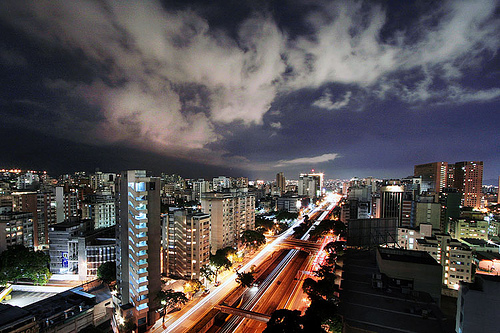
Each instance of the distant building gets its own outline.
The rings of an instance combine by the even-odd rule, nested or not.
[[[430,163],[418,165],[415,165],[414,170],[414,176],[421,176],[423,180],[428,180],[432,182],[432,187],[430,190],[434,192],[440,192],[443,188],[447,187],[447,180],[448,162],[433,162],[435,163]]]
[[[454,186],[462,195],[462,206],[467,207],[474,207],[479,208],[481,205],[482,191],[481,193],[483,176],[483,161],[465,161],[463,162],[458,162],[454,164]]]
[[[276,185],[279,191],[280,195],[283,195],[286,191],[286,180],[284,175],[283,172],[279,172],[276,176]]]
[[[488,235],[489,225],[488,221],[482,220],[474,220],[467,218],[460,218],[451,222],[450,228],[450,232],[454,237],[458,239],[469,238],[474,238],[479,239],[488,240]]]
[[[380,206],[380,218],[397,218],[399,226],[405,226],[401,224],[402,216],[402,205],[403,201],[404,187],[400,185],[389,185],[381,187],[380,192],[381,199]]]
[[[433,232],[433,226],[430,224],[420,224],[418,228],[398,227],[398,243],[400,248],[410,250],[415,250],[417,245],[417,240],[428,236],[432,236]]]
[[[439,202],[441,206],[440,222],[440,226],[441,232],[449,232],[449,225],[453,219],[459,219],[460,215],[461,195],[457,189],[451,188],[444,188],[442,192],[439,195]]]
[[[109,192],[114,195],[115,191],[116,173],[104,173],[99,171],[92,175],[91,174],[90,183],[91,189],[95,192]]]
[[[144,170],[132,170],[122,173],[119,184],[119,221],[117,225],[117,285],[119,293],[120,304],[122,308],[132,307],[131,312],[139,330],[144,330],[156,321],[159,304],[156,295],[161,289],[160,253],[161,239],[160,206],[160,179],[155,177],[148,177]]]
[[[33,217],[33,234],[34,232],[33,244],[36,249],[46,248],[48,245],[48,236],[49,226],[56,223],[56,200],[54,192],[13,192],[13,207],[14,211],[25,212],[31,212]]]
[[[95,194],[89,195],[86,200],[83,204],[82,213],[82,218],[86,219],[90,219],[94,221],[94,226],[96,229],[100,228],[104,228],[116,225],[116,215],[115,208],[116,206],[115,199],[111,192],[100,192]]]
[[[294,196],[290,196],[286,195],[288,196],[284,196],[277,198],[276,203],[276,207],[278,211],[282,211],[281,210],[293,213],[298,213],[302,205],[302,201],[300,197],[296,195]]]
[[[23,245],[29,248],[33,248],[34,244],[33,225],[32,213],[20,212],[13,212],[9,210],[0,213],[0,252],[6,250],[8,246],[17,245]]]
[[[310,174],[300,174],[298,184],[298,192],[299,196],[307,196],[311,198],[318,198],[322,195],[323,181],[324,173],[312,173]]]
[[[187,209],[177,209],[173,208],[165,217],[169,220],[164,221],[163,232],[163,244],[165,260],[164,270],[167,274],[181,277],[189,279],[202,279],[200,272],[200,268],[209,263],[210,251],[210,215],[199,212],[192,212]]]

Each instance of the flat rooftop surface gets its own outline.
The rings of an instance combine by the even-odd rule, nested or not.
[[[379,273],[374,250],[368,251],[347,250],[344,260],[341,289],[341,298],[339,309],[348,327],[362,329],[373,332],[454,332],[454,319],[446,318],[436,304],[429,302],[430,296],[426,294],[420,295],[404,294],[398,290],[386,288],[372,288],[372,274]]]
[[[42,292],[20,291],[12,291],[10,294],[12,298],[9,300],[5,300],[1,303],[22,307],[23,307],[53,296],[57,294],[56,292]]]

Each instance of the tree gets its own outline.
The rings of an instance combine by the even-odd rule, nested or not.
[[[285,211],[279,211],[277,215],[276,214],[276,219],[279,221],[286,220],[290,220],[297,219],[298,217],[298,213],[293,213]]]
[[[34,251],[27,248],[22,245],[15,245],[10,247],[6,250],[0,253],[0,284],[4,284],[10,281],[16,281],[23,278],[32,280],[35,285],[43,285],[47,283],[51,276],[50,270],[48,268],[50,261],[50,257],[41,251]]]
[[[215,281],[217,284],[217,279],[218,275],[222,269],[227,269],[231,268],[232,264],[230,260],[227,258],[226,251],[225,252],[223,248],[222,250],[217,250],[216,254],[210,256],[210,264],[215,268],[214,273]]]
[[[255,279],[254,280],[253,272],[243,272],[241,273],[237,272],[237,275],[236,282],[238,282],[241,286],[246,287],[250,287],[252,286]]]
[[[130,333],[137,328],[137,326],[133,320],[132,318],[128,319],[123,323],[124,324],[119,325],[119,331],[125,333]]]
[[[258,232],[253,230],[245,230],[242,235],[242,243],[249,247],[256,248],[266,243],[266,241],[265,236]]]
[[[256,216],[255,219],[255,225],[256,229],[262,228],[268,231],[272,230],[274,226],[274,222],[271,220],[267,218],[259,216]]]
[[[205,278],[206,281],[211,282],[213,281],[212,277],[216,276],[214,270],[209,266],[211,265],[205,265],[200,268],[200,273],[203,278]]]
[[[190,294],[194,294],[201,289],[202,285],[202,283],[197,279],[189,279],[184,285],[184,293],[190,295]]]
[[[280,309],[273,312],[270,319],[267,324],[266,328],[262,333],[289,333],[304,332],[301,318],[299,310],[294,310]]]
[[[117,263],[109,261],[111,262],[107,262],[100,265],[97,271],[97,277],[107,284],[110,284],[111,282],[116,280],[116,264]]]
[[[167,289],[169,290],[163,291],[163,290],[158,292],[157,297],[162,307],[163,314],[163,318],[162,323],[165,321],[165,317],[168,311],[180,305],[182,305],[188,302],[186,295],[182,292],[175,292],[171,289]]]

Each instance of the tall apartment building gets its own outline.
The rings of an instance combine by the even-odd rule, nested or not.
[[[323,179],[324,173],[312,173],[310,174],[300,174],[298,184],[298,194],[302,196],[307,196],[311,198],[316,198],[320,197],[322,193],[323,183]]]
[[[210,191],[210,182],[203,179],[198,179],[197,181],[193,181],[192,184],[192,192],[193,200],[200,201],[201,199],[202,194]]]
[[[454,186],[462,195],[462,206],[467,207],[475,207],[477,208],[481,207],[483,171],[483,161],[465,161],[463,162],[458,162],[454,164]]]
[[[399,226],[402,226],[402,207],[404,191],[404,187],[399,185],[389,185],[385,186],[382,186],[380,190],[380,218],[397,218],[399,222],[398,223]]]
[[[71,217],[79,216],[80,203],[78,189],[76,188],[71,188],[66,191],[64,187],[56,187],[55,197],[56,203],[56,222],[59,223]]]
[[[430,180],[433,185],[431,191],[436,192],[440,192],[443,188],[447,187],[447,183],[448,175],[447,177],[448,169],[448,162],[433,162],[414,166],[414,176],[417,177],[421,176],[424,181]]]
[[[33,248],[33,238],[34,238],[32,213],[28,212],[12,212],[9,206],[8,210],[4,209],[0,210],[0,252],[6,250],[8,246],[17,245],[23,245],[27,247]]]
[[[280,194],[280,196],[284,194],[286,191],[286,180],[283,172],[279,172],[276,176],[276,185]]]
[[[449,226],[452,219],[458,219],[460,216],[461,194],[456,189],[452,188],[445,188],[439,195],[439,202],[441,206],[440,222],[440,226],[441,232],[449,232]]]
[[[449,164],[445,162],[437,162],[419,165],[415,165],[415,176],[422,176],[423,178],[432,180],[436,188],[435,192],[441,192],[444,188],[449,187],[456,188],[462,195],[462,206],[467,207],[480,207],[482,194],[481,193],[483,173],[483,161],[464,161],[453,164]]]
[[[107,173],[99,172],[99,171],[90,176],[90,185],[91,189],[95,192],[99,192],[104,191],[108,192],[115,193],[115,188],[116,174],[112,173]]]
[[[109,192],[98,192],[98,193],[90,195],[86,197],[86,201],[82,205],[82,218],[92,219],[94,223],[96,229],[100,228],[104,228],[116,225],[116,214],[115,209],[116,205],[114,196]]]
[[[200,272],[200,268],[209,263],[210,251],[210,215],[198,211],[194,212],[187,209],[177,209],[173,208],[167,216],[167,221],[164,221],[162,242],[164,250],[164,272],[169,275],[174,275],[189,279],[202,279]]]
[[[148,177],[144,170],[133,170],[122,173],[119,182],[119,220],[117,224],[117,283],[122,310],[132,306],[131,314],[140,331],[155,323],[156,318],[156,311],[159,305],[156,296],[161,289],[160,252],[161,235],[160,212],[160,179],[155,177]]]
[[[33,245],[37,250],[48,246],[48,232],[50,226],[56,223],[56,205],[55,194],[52,192],[13,192],[13,207],[14,211],[23,212],[31,212],[33,217]]]
[[[240,245],[240,239],[243,232],[248,229],[254,230],[255,226],[255,197],[252,193],[248,193],[247,189],[231,189],[231,191],[206,193],[202,195],[201,203],[203,212],[211,215],[211,236],[210,241],[212,254],[219,249],[230,246],[237,247]]]

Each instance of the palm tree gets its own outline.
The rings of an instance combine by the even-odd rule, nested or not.
[[[200,268],[200,273],[203,278],[205,278],[205,281],[211,282],[213,281],[212,277],[216,274],[215,273],[211,267],[209,266],[211,265],[205,265]]]
[[[164,291],[163,290],[158,292],[157,296],[162,306],[163,314],[163,318],[162,323],[164,324],[166,314],[170,309],[188,302],[186,295],[182,292],[175,292],[171,289]]]
[[[251,287],[254,281],[253,272],[245,272],[241,273],[237,272],[237,276],[236,281],[237,282],[242,286],[245,287]]]

